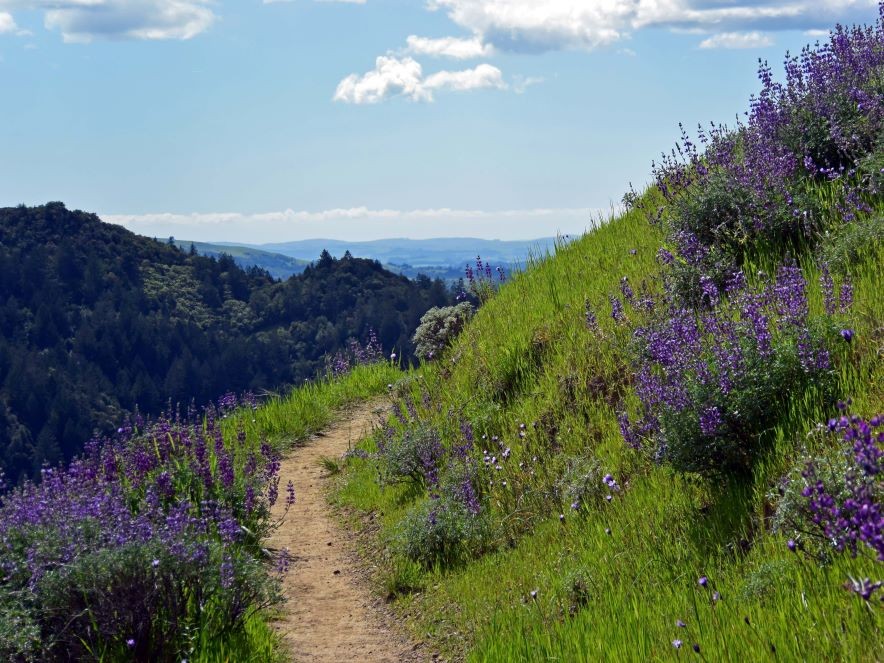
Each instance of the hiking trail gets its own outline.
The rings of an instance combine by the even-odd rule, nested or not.
[[[299,662],[334,662],[345,661],[378,662],[416,661],[420,659],[415,647],[390,625],[390,616],[381,607],[382,601],[374,596],[356,559],[355,536],[339,525],[327,500],[328,477],[321,465],[322,456],[338,459],[373,428],[375,403],[364,403],[345,410],[331,426],[288,453],[282,461],[280,473],[280,497],[273,509],[274,518],[281,518],[285,509],[285,487],[290,480],[294,486],[296,499],[283,523],[269,539],[268,544],[275,549],[288,548],[292,560],[282,588],[287,600],[274,624],[293,660]]]

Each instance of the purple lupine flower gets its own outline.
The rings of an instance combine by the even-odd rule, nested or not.
[[[874,592],[881,588],[884,583],[883,581],[872,582],[869,578],[859,579],[851,579],[846,584],[847,589],[857,594],[865,601],[870,601]]]
[[[674,261],[674,257],[672,253],[666,249],[661,247],[657,252],[657,258],[662,264],[667,265],[671,265]]]
[[[635,305],[635,296],[628,279],[629,278],[625,276],[620,279],[620,289],[624,299],[626,302],[633,306]]]
[[[699,423],[702,434],[706,436],[714,436],[721,428],[723,424],[723,420],[718,406],[712,406],[705,409],[700,415]]]
[[[846,496],[840,493],[832,494],[817,476],[815,467],[811,464],[806,467],[803,473],[806,485],[801,494],[806,498],[813,523],[834,546],[838,550],[847,550],[856,557],[863,545],[875,552],[879,561],[884,561],[884,512],[877,498],[876,488],[879,476],[884,470],[884,431],[882,427],[882,417],[878,415],[867,421],[859,417],[842,416],[829,421],[828,427],[830,431],[842,434],[843,441],[850,451],[854,467],[848,471],[845,481],[848,490]]]
[[[598,333],[599,328],[596,314],[591,307],[587,299],[585,302],[585,325],[588,330],[594,333]]]
[[[853,302],[853,287],[849,280],[845,279],[841,287],[840,292],[839,303],[840,311],[843,313],[849,310]]]
[[[853,330],[848,328],[840,330],[840,335],[846,342],[851,343],[853,339],[855,334]]]

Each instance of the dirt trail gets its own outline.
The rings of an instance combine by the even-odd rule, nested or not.
[[[280,619],[275,625],[283,637],[295,662],[338,662],[345,661],[384,662],[418,660],[413,648],[388,626],[387,619],[354,563],[353,535],[342,529],[334,519],[327,501],[325,472],[319,463],[322,456],[338,458],[370,430],[373,420],[372,403],[348,410],[337,423],[292,452],[282,463],[280,475],[280,499],[275,508],[275,516],[281,516],[287,482],[292,480],[296,494],[296,502],[290,510],[286,521],[269,540],[273,548],[288,548],[293,560],[283,588],[287,599]]]

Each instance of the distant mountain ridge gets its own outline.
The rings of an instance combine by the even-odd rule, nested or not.
[[[321,250],[309,259],[294,258],[290,256],[263,250],[248,246],[184,240],[175,240],[174,244],[184,251],[188,251],[192,245],[198,254],[207,257],[219,258],[223,255],[229,255],[242,268],[257,267],[268,272],[272,276],[277,279],[284,280],[294,275],[301,274],[312,261],[319,256]]]
[[[353,257],[377,260],[388,270],[413,278],[421,274],[451,282],[463,277],[465,266],[474,263],[479,255],[484,262],[503,268],[508,273],[523,266],[529,257],[552,253],[558,238],[545,237],[529,240],[493,240],[465,237],[441,237],[432,239],[393,238],[367,241],[351,241],[320,238],[277,243],[253,244],[175,240],[176,245],[187,251],[192,243],[199,254],[214,257],[228,254],[243,268],[255,266],[267,271],[276,278],[283,279],[300,272],[324,250],[338,258],[349,252]]]
[[[324,249],[338,256],[348,251],[355,257],[375,259],[383,263],[398,265],[406,264],[416,267],[465,265],[480,255],[483,260],[495,263],[511,263],[524,262],[531,253],[541,253],[554,247],[556,238],[548,237],[529,240],[492,240],[464,237],[441,237],[432,239],[393,238],[358,242],[324,239],[315,239],[257,245],[255,248],[297,258],[308,258],[316,255]]]

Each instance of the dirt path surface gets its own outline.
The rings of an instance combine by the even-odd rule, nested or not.
[[[297,501],[290,510],[286,521],[268,542],[273,548],[287,548],[292,556],[291,566],[283,587],[287,599],[281,618],[275,625],[283,637],[295,662],[383,662],[420,660],[412,647],[389,626],[389,618],[371,593],[355,562],[354,536],[341,528],[332,514],[326,498],[327,479],[319,461],[324,456],[338,458],[370,430],[374,419],[372,403],[356,407],[344,413],[337,423],[288,455],[282,463],[280,475],[280,499],[275,508],[275,516],[282,516],[286,482],[293,481]]]

